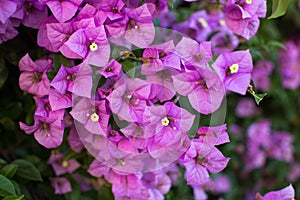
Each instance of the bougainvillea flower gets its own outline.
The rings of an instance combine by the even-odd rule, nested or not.
[[[142,149],[146,149],[152,142],[153,144],[153,139],[151,138],[152,134],[151,133],[147,135],[147,132],[144,131],[144,127],[139,125],[135,123],[130,123],[129,125],[124,128],[120,129],[120,130],[129,140],[132,145],[137,148]]]
[[[80,11],[74,19],[73,24],[74,28],[77,30],[81,28],[93,27],[97,27],[103,25],[107,18],[107,16],[105,12],[97,9],[94,5],[98,3],[94,3],[93,5],[89,4],[85,4],[85,5]],[[101,4],[105,2],[101,1]]]
[[[112,59],[109,63],[100,70],[96,72],[102,75],[106,78],[114,76],[119,76],[120,74],[121,68],[122,70],[122,65],[117,61],[114,59]]]
[[[73,90],[74,83],[76,79],[76,76],[79,70],[80,70],[80,65],[69,68],[62,65],[56,75],[51,82],[50,86],[51,86],[56,89],[56,90],[62,94],[65,94],[67,91],[72,92]]]
[[[29,126],[21,122],[19,123],[20,127],[24,132],[28,134],[32,134],[34,131],[34,136],[37,141],[43,146],[47,148],[54,148],[59,147],[63,140],[64,129],[64,125],[63,120],[58,117],[57,119],[54,115],[50,118],[47,118],[35,117],[33,126]]]
[[[26,54],[19,62],[19,67],[22,72],[19,79],[19,84],[21,89],[35,95],[42,96],[46,95],[49,93],[50,85],[46,72],[50,69],[52,68],[51,60],[43,59],[36,60],[35,62],[32,61],[28,54]]]
[[[175,96],[176,92],[173,81],[172,77],[178,74],[178,71],[172,68],[166,68],[154,74],[148,75],[146,77],[147,82],[152,83],[153,93],[156,94],[155,99],[153,99],[153,102],[158,101],[163,102],[171,99]]]
[[[213,66],[219,74],[224,82],[225,88],[232,91],[243,95],[246,94],[248,86],[249,86],[253,67],[252,58],[250,53],[248,49],[243,51],[237,51],[230,53],[224,53],[219,56],[214,63]]]
[[[58,52],[59,50],[55,47],[52,44],[49,39],[47,35],[47,25],[51,24],[52,23],[56,23],[58,22],[55,17],[51,15],[52,16],[47,17],[40,26],[40,27],[38,31],[37,38],[37,44],[41,47],[43,47],[52,52]]]
[[[124,11],[125,15],[124,19],[118,21],[113,23],[107,24],[106,27],[110,35],[114,38],[120,38],[124,40],[124,38],[136,46],[142,48],[147,48],[151,44],[154,39],[155,31],[154,26],[152,22],[152,16],[151,11],[154,4],[150,3],[146,3],[141,6],[136,8],[125,8]]]
[[[213,145],[218,145],[226,143],[230,141],[229,138],[228,134],[226,131],[227,128],[225,123],[224,125],[212,127],[200,127],[197,132],[197,133],[199,136],[199,140],[206,144]]]
[[[52,151],[50,156],[47,162],[50,166],[51,165],[57,177],[58,176],[68,173],[70,174],[74,172],[80,167],[80,163],[76,160],[75,159],[65,160],[64,157],[65,156],[64,153],[58,153],[54,151]]]
[[[125,175],[121,175],[117,173],[111,173],[111,176],[110,181],[112,184],[112,191],[116,199],[137,199],[135,200],[149,199],[148,196],[146,188],[143,185],[138,175],[132,174]]]
[[[108,127],[107,135],[107,139],[112,142],[115,143],[117,143],[123,139],[124,139],[124,136],[119,133],[118,131],[114,130],[110,127]]]
[[[222,29],[217,33],[212,36],[210,42],[211,40],[212,50],[214,55],[218,55],[222,53],[229,52],[233,51],[239,44],[239,41],[236,35],[231,31],[227,29]]]
[[[274,67],[272,62],[271,61],[261,60],[262,61],[258,61],[253,69],[251,79],[252,77],[253,83],[254,81],[255,88],[263,91],[267,91],[270,87],[271,85],[270,81],[269,76],[272,72]],[[281,64],[280,66],[282,66]]]
[[[284,131],[276,131],[278,132],[274,132],[271,137],[272,141],[272,145],[267,149],[268,154],[271,158],[275,158],[289,163],[293,161],[294,160],[293,153],[293,144],[292,144],[294,140],[292,135],[288,132]]]
[[[210,16],[208,15],[206,10],[201,10],[192,14],[190,18],[188,19],[189,27],[192,29],[196,30],[195,37],[192,37],[196,40],[200,42],[201,41],[205,41],[209,35],[213,30],[213,29],[210,18],[209,18]]]
[[[256,1],[244,1],[231,0],[227,1],[226,6],[224,10],[224,16],[227,26],[234,32],[242,36],[247,39],[249,39],[254,36],[255,32],[256,33],[259,26],[259,21],[258,17],[264,18],[266,14],[266,1],[262,0]]]
[[[133,9],[127,8],[124,9],[125,13],[128,17],[128,21],[126,25],[126,28],[125,37],[128,41],[137,46],[141,48],[145,48],[149,46],[152,42],[154,38],[155,33],[154,26],[152,22],[152,15],[151,10],[153,9],[154,10],[155,5],[150,3],[146,3],[141,6],[137,8]]]
[[[239,117],[244,118],[252,117],[259,114],[260,112],[259,108],[258,107],[255,103],[252,98],[243,98],[239,100],[236,106],[235,114]]]
[[[216,195],[230,191],[231,187],[230,180],[228,176],[224,175],[221,175],[216,178],[210,181],[206,186],[206,188],[209,188],[209,191]]]
[[[208,197],[205,191],[202,187],[198,186],[191,187],[193,188],[194,199],[197,200],[207,200],[208,198]]]
[[[86,63],[82,63],[78,65],[79,67],[79,71],[77,72],[75,81],[73,81],[73,88],[71,92],[75,95],[74,96],[78,95],[84,97],[90,98],[91,96],[92,88],[93,84],[92,73],[93,75],[92,68]]]
[[[187,111],[177,106],[172,102],[168,102],[161,106],[155,106],[155,105],[147,107],[146,108],[143,115],[143,120],[145,127],[145,132],[153,134],[155,143],[163,146],[171,143],[173,139],[181,135],[181,133],[186,132],[191,128],[194,121],[195,116],[191,114]]]
[[[7,20],[5,24],[0,23],[0,44],[15,37],[17,34],[18,36],[18,32],[13,26],[13,25],[10,20]]]
[[[258,193],[256,194],[255,199],[256,200],[294,200],[295,198],[295,193],[294,189],[292,185],[290,185],[280,190],[274,191],[269,192],[267,193],[263,196]]]
[[[63,55],[69,58],[80,59],[84,59],[89,64],[96,66],[102,66],[106,65],[109,59],[110,51],[110,47],[107,41],[106,34],[103,26],[99,26],[94,28],[80,29],[74,32],[69,38],[59,49]]]
[[[220,78],[214,71],[208,70],[204,70],[201,69],[192,71],[189,72],[181,73],[173,77],[173,81],[176,91],[180,94],[184,96],[188,96],[188,98],[193,108],[197,111],[203,114],[209,114],[217,110],[220,106],[222,102],[225,92],[222,80]]]
[[[300,55],[299,47],[300,41],[300,37],[299,39],[298,37],[293,40],[291,40],[285,43],[285,49],[280,51],[279,64],[280,62],[280,74],[282,82],[283,87],[289,89],[295,89],[299,87],[300,85],[300,63],[299,65]]]
[[[265,164],[267,156],[265,151],[272,145],[271,128],[271,123],[268,119],[263,119],[259,121],[255,123],[254,123],[248,128],[247,133],[248,138],[247,143],[247,148],[248,150],[246,156],[247,166],[245,167],[249,170],[255,168],[261,167]]]
[[[199,64],[204,64],[212,59],[211,44],[210,42],[201,42],[200,44],[194,40],[193,40],[189,38],[183,37],[181,41],[176,45],[176,54],[178,54],[183,62],[192,64],[196,66],[199,66]]]
[[[221,171],[225,168],[227,164],[230,159],[224,157],[222,153],[215,147],[212,145],[208,145],[197,139],[192,139],[191,145],[187,151],[184,156],[183,164],[186,168],[185,177],[189,185],[195,186],[199,186],[209,181],[209,177],[208,170],[212,173],[217,173]]]
[[[74,173],[73,175],[72,173],[72,176],[75,180],[80,186],[80,191],[83,192],[91,190],[93,187],[92,183],[93,184],[92,180],[87,177],[82,175],[78,173]],[[100,183],[99,186],[101,186]]]
[[[93,101],[89,99],[85,98],[83,98],[75,105],[70,113],[73,118],[82,124],[85,128],[87,130],[94,134],[106,135],[108,123],[109,115],[106,109],[105,101]]]
[[[68,193],[72,191],[72,188],[70,183],[68,179],[63,177],[56,177],[54,178],[50,178],[51,185],[52,185],[55,191],[53,192],[56,194],[64,194]]]
[[[204,184],[200,186],[196,186],[192,187],[194,192],[195,200],[207,200],[207,195],[204,191],[208,191],[212,193],[212,194],[219,195],[222,193],[228,192],[230,190],[231,186],[230,181],[228,177],[224,175],[221,175],[216,178],[212,180],[210,180]]]
[[[254,144],[260,145],[265,148],[269,148],[267,147],[271,146],[271,122],[267,119],[262,119],[255,123],[254,123],[248,128],[247,133],[248,138],[251,142],[252,143],[256,143]]]
[[[180,59],[175,53],[175,47],[172,40],[167,42],[159,45],[153,45],[145,49],[143,53],[143,63],[142,67],[141,72],[146,75],[152,74],[162,70],[166,67],[174,68],[180,70]]]
[[[13,15],[16,10],[17,7],[17,3],[13,1],[9,0],[0,0],[0,22],[3,24],[5,24],[9,17]]]
[[[106,0],[104,1],[100,1],[102,2],[95,5],[99,8],[99,9],[104,11],[109,19],[113,21],[113,20],[117,20],[123,18],[124,16],[124,14],[120,11],[122,11],[125,4],[124,3],[122,0],[109,0],[111,1]]]
[[[118,172],[127,174],[131,173],[140,172],[145,164],[143,161],[143,156],[145,155],[139,154],[139,153],[137,148],[132,145],[128,139],[122,138],[124,139],[120,140],[117,144],[111,143],[113,142],[108,142],[107,146],[108,152],[109,152],[111,157],[109,157],[111,158],[106,160],[106,164],[107,164],[113,168],[113,169],[118,171]]]
[[[26,0],[21,6],[19,5],[17,10],[13,17],[21,20],[23,25],[36,29],[39,29],[44,20],[46,19],[48,15],[48,11],[47,8],[43,2],[30,0]]]
[[[47,38],[51,44],[52,45],[57,49],[59,49],[68,39],[75,30],[74,29],[71,22],[68,22],[64,23],[47,23],[45,29],[43,30],[46,30]],[[52,21],[55,22],[57,21]]]
[[[56,118],[63,119],[64,115],[64,110],[54,110],[51,105],[48,96],[38,97],[37,96],[35,97],[34,98],[36,106],[36,109],[34,115],[35,117],[48,118]]]
[[[149,143],[147,149],[152,158],[154,158],[154,162],[150,166],[150,162],[147,162],[147,166],[145,166],[151,170],[152,172],[154,168],[159,169],[167,166],[171,163],[178,161],[178,159],[182,159],[183,156],[185,152],[186,152],[190,145],[190,141],[189,136],[185,133],[180,133],[178,130],[177,134],[174,130],[174,134],[170,140],[166,145],[160,143],[154,135],[153,143]],[[152,132],[149,134],[153,134]]]
[[[43,0],[50,9],[55,17],[59,22],[63,22],[67,21],[73,17],[77,11],[79,6],[82,2],[84,0],[67,0],[63,1],[57,0]]]
[[[73,105],[72,102],[72,94],[69,92],[63,94],[56,90],[57,89],[50,88],[49,93],[49,102],[53,111],[62,109],[69,108]]]
[[[164,200],[164,194],[168,193],[171,187],[171,181],[170,177],[166,174],[160,171],[159,171],[155,173],[151,172],[147,173],[144,173],[142,179],[143,184],[148,190],[149,194],[149,198],[152,199],[160,200]]]
[[[126,78],[121,80],[113,91],[107,98],[109,102],[110,108],[114,114],[115,114],[120,118],[127,121],[132,122],[141,122],[143,113],[146,106],[146,102],[152,94],[152,89],[151,85],[144,81],[138,78],[133,79]]]
[[[76,128],[74,127],[76,126],[72,126],[69,132],[69,134],[67,140],[70,147],[74,152],[79,153],[84,149],[84,146],[79,136]]]

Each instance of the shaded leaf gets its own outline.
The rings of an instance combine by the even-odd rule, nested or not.
[[[15,164],[19,166],[17,171],[16,174],[17,175],[25,179],[29,180],[38,181],[42,181],[42,178],[40,173],[38,169],[31,163],[25,160],[21,159],[18,159],[14,161],[13,160],[12,164]]]
[[[272,11],[272,13],[270,17],[267,18],[269,19],[276,18],[284,15],[285,14],[289,4],[290,0],[273,0]]]
[[[14,194],[16,194],[13,183],[8,179],[5,176],[1,175],[0,176],[0,196],[16,195]]]
[[[24,195],[18,196],[20,195],[16,196],[8,196],[2,199],[5,200],[20,200],[24,199]]]
[[[7,163],[4,159],[0,158],[0,165],[7,164]]]
[[[134,67],[135,67],[133,63],[129,61],[125,61],[122,63],[122,67],[124,71],[130,78],[134,78],[135,74],[135,70]]]
[[[12,178],[15,174],[18,168],[18,165],[13,164],[9,164],[5,166],[0,170],[0,172],[1,174],[8,178]]]
[[[254,98],[257,105],[259,105],[259,104],[267,94],[268,93],[265,93],[261,94],[252,94]]]
[[[64,195],[66,199],[67,200],[79,200],[80,198],[81,190],[80,192],[80,187],[78,183],[73,181],[71,184],[72,184],[72,191]]]

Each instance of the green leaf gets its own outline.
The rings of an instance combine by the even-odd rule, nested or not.
[[[260,103],[267,94],[268,93],[265,93],[261,94],[252,94],[254,98],[257,105],[261,104]]]
[[[122,63],[122,67],[125,72],[130,78],[134,78],[135,74],[135,70],[134,66],[135,67],[133,63],[129,61],[125,61]]]
[[[55,54],[53,60],[54,70],[57,71],[60,69],[61,65],[62,65],[66,67],[70,68],[70,64],[69,59],[68,59],[62,55],[60,54]]]
[[[12,178],[16,172],[18,168],[18,165],[13,164],[9,164],[5,166],[0,170],[0,173],[7,177],[8,178]]]
[[[174,0],[168,0],[170,7],[172,7],[173,9],[174,5]]]
[[[5,200],[20,200],[24,199],[24,195],[18,196],[20,195],[16,196],[8,196],[2,199]]]
[[[4,159],[0,158],[0,165],[7,164],[7,163]]]
[[[78,183],[74,182],[72,182],[72,191],[64,195],[66,199],[67,200],[79,200],[80,198],[81,191],[80,190],[80,185]]]
[[[21,194],[21,191],[20,186],[16,181],[12,180],[10,181],[13,183],[15,190],[17,194]]]
[[[14,194],[16,194],[13,183],[8,179],[5,176],[1,175],[0,176],[0,196],[16,195]]]
[[[43,181],[40,173],[38,169],[31,163],[25,160],[21,159],[18,159],[14,161],[13,160],[12,164],[15,164],[19,166],[16,172],[16,176],[17,175],[25,179],[35,181]]]
[[[286,49],[286,47],[284,46],[285,45],[280,42],[273,40],[271,41],[269,41],[267,45],[271,47],[279,48]]]
[[[272,13],[270,17],[267,18],[269,19],[276,18],[284,15],[285,14],[288,7],[288,5],[290,1],[291,0],[273,0],[272,11]]]

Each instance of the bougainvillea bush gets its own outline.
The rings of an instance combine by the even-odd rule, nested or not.
[[[185,0],[65,0],[0,0],[0,105],[1,109],[0,116],[0,196],[4,199],[65,199],[69,200],[84,199],[144,199],[189,199],[204,200],[209,199],[290,200],[298,198],[300,171],[300,117],[300,2],[293,0]]]

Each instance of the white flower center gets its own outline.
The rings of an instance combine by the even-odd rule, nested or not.
[[[168,126],[170,122],[168,118],[166,117],[164,117],[161,121],[162,125],[164,126]]]
[[[207,21],[203,18],[201,16],[198,20],[198,21],[202,26],[204,28],[208,27]]]
[[[221,19],[219,22],[220,25],[223,26],[225,25],[225,20]]]
[[[251,4],[252,2],[252,0],[246,0],[247,5],[248,4]]]
[[[90,116],[90,117],[93,122],[97,122],[99,119],[99,118],[98,114],[94,113]]]
[[[89,49],[90,47],[90,51],[93,51],[91,52],[98,50],[98,46],[94,41],[91,45],[90,43]]]
[[[237,73],[239,69],[239,65],[238,64],[234,64],[229,67],[231,75],[232,74],[233,74]]]

